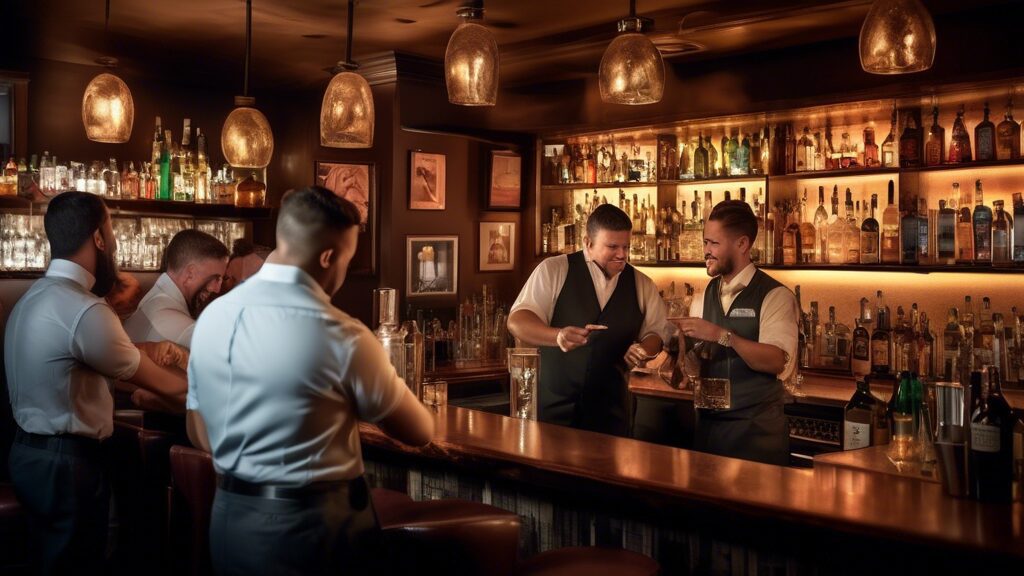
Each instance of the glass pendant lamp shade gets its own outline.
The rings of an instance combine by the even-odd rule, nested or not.
[[[875,0],[866,17],[859,36],[859,47],[860,59],[863,70],[875,74],[902,74],[924,71],[933,65],[936,48],[936,34],[933,21],[929,13],[919,0]]]
[[[331,80],[324,94],[320,116],[320,141],[322,146],[334,148],[371,148],[373,143],[375,117],[373,96],[369,84],[363,76],[351,71],[344,71],[335,75]]]
[[[254,98],[236,97],[235,101],[236,107],[226,118],[221,134],[221,144],[222,152],[229,165],[240,168],[265,168],[270,162],[274,147],[273,135],[269,123],[264,115],[252,106],[254,102]]]
[[[132,95],[127,85],[116,75],[104,72],[91,79],[84,92],[82,102],[82,119],[88,140],[105,143],[124,143],[130,139],[134,120],[134,104]]]
[[[601,60],[599,71],[599,85],[602,102],[615,104],[638,105],[656,103],[662,99],[665,81],[664,63],[660,53],[650,39],[640,32],[641,19],[635,18],[620,20],[619,27],[620,33],[608,46]]]
[[[445,74],[449,103],[466,106],[492,106],[496,104],[498,85],[499,56],[497,44],[490,30],[482,25],[467,21],[460,24],[453,33],[447,46],[445,57]]]

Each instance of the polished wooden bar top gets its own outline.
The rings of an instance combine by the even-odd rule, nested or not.
[[[883,445],[854,450],[842,451],[819,454],[814,457],[814,469],[819,470],[834,468],[868,471],[927,482],[940,483],[937,467],[924,471],[919,463],[899,468],[888,459],[887,454],[889,446]]]
[[[618,500],[634,497],[669,508],[708,508],[757,517],[765,517],[823,529],[930,545],[999,553],[1024,558],[1024,505],[992,505],[947,497],[940,485],[862,470],[833,467],[819,470],[788,468],[713,455],[450,406],[437,410],[435,439],[425,448],[412,448],[396,442],[371,425],[360,425],[362,442],[369,447],[480,470],[492,475],[540,485],[555,485],[575,491],[595,484],[613,488]]]

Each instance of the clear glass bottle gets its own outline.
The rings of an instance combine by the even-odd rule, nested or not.
[[[879,263],[880,250],[880,229],[879,224],[875,217],[875,213],[877,206],[877,194],[872,194],[868,215],[864,220],[860,228],[860,264],[875,264]]]
[[[898,149],[897,138],[896,134],[897,130],[897,110],[894,104],[892,111],[890,131],[886,138],[883,142],[881,148],[881,166],[887,168],[894,168],[899,166]]]
[[[697,179],[703,179],[711,177],[709,169],[710,165],[710,157],[708,149],[704,147],[704,140],[702,132],[698,135],[698,145],[694,152],[694,177]]]
[[[996,159],[995,147],[996,135],[996,130],[995,125],[989,120],[990,112],[989,103],[985,101],[984,108],[984,120],[975,127],[975,142],[976,150],[975,159],[978,161],[990,161]]]
[[[969,195],[961,195],[961,189],[958,183],[953,183],[953,197],[958,202],[956,232],[956,263],[961,264],[968,264],[974,262],[974,239],[972,210]]]
[[[424,370],[425,352],[424,335],[415,320],[408,320],[403,323],[401,328],[405,333],[404,341],[405,369],[405,380],[406,384],[417,398],[422,400],[422,385],[424,378]]]
[[[899,264],[901,251],[900,240],[900,226],[899,211],[895,202],[894,189],[894,183],[891,179],[888,184],[888,205],[883,213],[881,240],[881,262],[887,264]]]
[[[845,218],[840,217],[838,211],[839,202],[838,193],[838,187],[837,184],[834,188],[832,196],[832,209],[828,219],[827,228],[828,226],[828,263],[833,264],[841,264],[846,262],[846,248],[845,244],[847,235],[848,226]]]
[[[815,253],[815,261],[819,263],[828,263],[828,213],[824,205],[824,186],[819,186],[819,204],[815,212],[813,223],[816,232],[817,242]]]
[[[863,137],[864,142],[863,163],[866,168],[874,168],[879,167],[880,163],[879,158],[879,148],[875,141],[875,133],[873,127],[869,126],[864,128]]]
[[[963,119],[965,111],[964,106],[961,104],[954,122],[948,157],[949,163],[972,162],[972,153],[971,149],[970,136]]]
[[[805,126],[803,133],[797,144],[796,151],[796,169],[798,172],[803,171],[808,171],[813,170],[814,158],[816,152],[815,148],[815,144],[810,135],[810,131],[809,127]]]
[[[980,178],[976,181],[975,194],[975,206],[972,223],[974,238],[974,262],[980,264],[988,264],[992,262],[992,230],[993,214],[991,208],[984,206],[982,184]]]
[[[992,261],[994,265],[1007,265],[1011,263],[1011,235],[1013,230],[1009,215],[1004,209],[1004,201],[1000,200],[996,200],[992,203],[995,209],[994,218],[992,225]]]
[[[883,294],[880,289],[876,294],[876,304],[875,327],[871,337],[871,373],[876,374],[886,374],[890,373],[892,362],[890,319],[889,309],[884,300]]]
[[[844,262],[848,264],[858,264],[860,260],[861,239],[860,238],[860,229],[854,213],[854,205],[850,188],[846,188],[845,214],[846,228],[844,235],[844,250],[845,258]]]
[[[942,364],[939,375],[946,381],[959,381],[961,365],[960,360],[961,341],[964,337],[963,329],[958,318],[958,311],[956,307],[950,307],[947,319],[947,324],[943,333],[943,343]]]
[[[800,255],[799,262],[809,264],[817,262],[816,253],[817,242],[815,225],[808,219],[807,208],[807,190],[805,186],[800,203],[800,220],[799,224],[800,246]]]
[[[1006,114],[1004,120],[996,128],[996,160],[1015,160],[1020,158],[1021,132],[1020,124],[1015,121],[1013,117],[1013,105],[1012,100],[1008,102]]]
[[[397,290],[390,288],[379,288],[373,290],[376,326],[374,333],[388,357],[398,376],[405,379],[407,366],[405,355],[405,330],[398,325],[398,299]]]

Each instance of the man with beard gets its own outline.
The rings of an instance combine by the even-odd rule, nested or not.
[[[18,427],[9,458],[10,476],[17,496],[27,513],[33,550],[41,573],[101,573],[105,553],[110,493],[100,444],[113,433],[113,402],[110,379],[124,379],[163,398],[183,403],[187,386],[184,374],[159,367],[131,343],[115,313],[103,299],[116,281],[116,242],[107,208],[100,197],[82,192],[65,192],[50,201],[43,221],[53,257],[44,277],[34,283],[13,308],[5,331],[5,366],[12,410]]]
[[[179,232],[170,240],[165,253],[167,271],[160,275],[151,289],[141,301],[137,309],[125,323],[125,330],[134,342],[150,342],[169,341],[189,349],[196,319],[207,303],[220,291],[229,255],[227,248],[218,239],[201,231],[188,229]]]
[[[707,274],[713,277],[704,293],[694,298],[689,318],[673,320],[683,337],[701,342],[685,358],[684,373],[709,378],[729,378],[732,398],[728,409],[698,409],[694,448],[700,451],[780,465],[788,464],[788,431],[783,410],[783,381],[792,374],[797,348],[797,303],[791,291],[754,266],[750,259],[750,250],[757,237],[757,219],[750,207],[741,200],[719,202],[712,211],[703,231]]]
[[[543,421],[622,436],[629,435],[628,390],[626,380],[629,370],[655,357],[661,350],[666,326],[666,308],[652,280],[626,263],[630,245],[632,223],[627,214],[615,206],[605,204],[596,208],[588,219],[584,250],[546,259],[534,270],[512,307],[508,321],[509,330],[524,343],[540,347],[541,365],[538,389],[538,418]]]

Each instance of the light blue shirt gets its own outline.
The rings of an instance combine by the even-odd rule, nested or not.
[[[195,321],[192,317],[184,296],[179,288],[166,273],[161,273],[151,289],[140,302],[138,308],[124,323],[125,329],[133,343],[171,341],[185,348],[190,348]]]
[[[21,429],[36,434],[51,435],[68,433],[98,439],[108,438],[113,433],[113,401],[109,379],[127,380],[134,376],[140,361],[140,351],[132,344],[111,307],[104,300],[89,292],[96,280],[87,270],[69,260],[53,259],[44,277],[35,282],[12,309],[5,332],[5,366],[13,415]]]
[[[266,263],[257,274],[208,306],[196,323],[188,368],[189,384],[187,407],[200,413],[205,423],[217,471],[252,483],[302,485],[314,482],[352,479],[363,473],[357,421],[377,422],[392,412],[409,391],[369,328],[331,305],[329,297],[311,277],[297,267]]]

